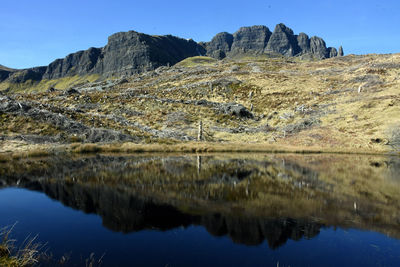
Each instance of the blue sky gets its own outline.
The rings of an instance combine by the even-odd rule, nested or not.
[[[106,44],[108,36],[115,32],[133,30],[150,34],[171,34],[186,38],[192,38],[196,41],[208,41],[218,32],[225,31],[233,33],[241,26],[266,25],[272,32],[275,25],[282,22],[293,29],[295,33],[304,32],[311,36],[316,35],[322,37],[328,45],[336,47],[343,45],[346,54],[387,53],[400,53],[400,1],[396,0],[381,1],[357,0],[347,1],[341,0],[309,1],[248,0],[212,1],[208,0],[196,1],[181,1],[167,0],[161,1],[95,0],[19,0],[17,1],[2,1],[0,8],[0,33],[0,64],[10,67],[23,68],[49,64],[53,59],[65,57],[69,53],[93,47],[100,47]]]

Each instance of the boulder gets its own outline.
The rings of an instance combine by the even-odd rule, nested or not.
[[[240,104],[234,103],[229,103],[225,104],[222,104],[220,108],[223,113],[228,115],[235,116],[241,118],[253,118],[254,116],[247,108]]]

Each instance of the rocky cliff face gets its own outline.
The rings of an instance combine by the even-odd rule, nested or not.
[[[119,75],[128,75],[152,69],[169,64],[172,65],[188,57],[205,54],[205,49],[192,40],[187,40],[169,35],[165,36],[151,36],[133,31],[116,33],[108,38],[108,44],[103,48],[92,48],[69,55],[65,58],[56,60],[48,66],[43,76],[46,79],[53,79],[67,76],[93,74],[98,74],[106,76]]]
[[[0,69],[0,81],[2,81],[8,78],[11,72],[9,71]]]
[[[202,55],[206,54],[206,50],[201,46],[192,40],[187,40],[170,35],[162,36],[152,36],[133,31],[117,33],[109,37],[107,45],[102,48],[90,48],[87,50],[73,53],[62,59],[58,59],[47,66],[15,71],[12,71],[0,69],[0,82],[6,79],[14,83],[24,82],[28,80],[39,81],[43,79],[55,79],[68,76],[81,75],[98,74],[102,76],[123,75],[130,75],[136,73],[154,69],[160,66],[172,65],[188,57]]]
[[[247,53],[248,52],[259,53],[263,51],[267,44],[271,36],[271,32],[269,30],[266,26],[255,26],[251,27],[243,27],[233,34],[234,40],[231,51],[230,55],[235,54]]]
[[[47,79],[52,79],[64,77],[66,76],[83,75],[94,72],[94,68],[99,60],[102,53],[102,49],[96,48],[91,48],[85,51],[80,51],[69,55],[63,59],[58,59],[51,63],[46,69],[44,74],[42,78]]]
[[[320,37],[309,37],[303,33],[295,35],[291,29],[282,24],[278,24],[273,33],[265,26],[243,27],[233,34],[225,32],[219,33],[209,43],[197,43],[192,40],[188,40],[169,35],[163,36],[153,36],[133,31],[116,33],[109,37],[107,45],[102,48],[90,48],[84,51],[73,53],[62,59],[58,59],[47,66],[15,71],[4,67],[0,67],[0,82],[6,80],[15,83],[25,82],[29,80],[38,81],[45,79],[55,79],[67,76],[97,74],[101,76],[115,76],[128,75],[154,69],[160,66],[172,65],[188,57],[204,55],[219,59],[247,54],[259,55],[264,54],[278,54],[289,56],[309,55],[321,59],[343,55],[343,49],[327,48],[325,43]]]
[[[205,44],[207,51],[207,55],[219,59],[226,57],[235,57],[247,54],[259,55],[262,54],[280,54],[286,56],[301,56],[308,55],[308,56],[321,59],[339,56],[343,56],[343,52],[339,54],[336,49],[331,47],[327,48],[324,40],[316,36],[309,38],[309,36],[304,33],[297,35],[294,34],[293,30],[281,23],[277,25],[272,33],[270,31],[266,26],[241,27],[237,32],[232,35],[233,41],[229,50],[227,45],[221,49],[223,41],[230,35],[229,33],[217,34],[210,42]]]
[[[207,55],[215,58],[220,59],[225,58],[227,53],[231,50],[233,39],[234,38],[232,34],[226,32],[222,32],[222,33],[217,34],[209,43],[205,45],[207,49]]]
[[[297,42],[297,39],[292,30],[283,24],[277,24],[275,29],[271,36],[270,40],[267,45],[266,52],[273,52],[281,54],[287,56],[292,56],[297,55],[300,51],[299,46]]]
[[[10,69],[2,65],[0,65],[0,81],[7,79],[12,72],[16,70],[14,70]]]

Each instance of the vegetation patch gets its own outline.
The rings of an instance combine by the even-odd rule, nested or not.
[[[194,57],[190,57],[183,60],[177,63],[176,66],[183,67],[187,67],[206,66],[211,66],[218,62],[219,61],[215,59],[210,57],[200,56],[196,56]]]

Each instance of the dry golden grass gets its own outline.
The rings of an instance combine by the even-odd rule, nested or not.
[[[332,153],[355,154],[374,154],[368,150],[354,150],[328,149],[322,150],[318,147],[285,146],[276,145],[261,143],[256,143],[252,144],[246,143],[229,143],[223,144],[219,143],[197,142],[189,142],[187,143],[166,145],[168,144],[139,144],[133,143],[111,144],[74,144],[67,149],[74,153],[136,153],[147,152],[154,153],[158,152],[165,153],[179,152],[186,153],[221,153],[225,152],[244,153],[252,152],[259,153],[300,153],[304,154],[315,153]],[[375,154],[381,154],[377,152]]]
[[[39,263],[39,259],[41,255],[40,249],[43,248],[41,244],[36,242],[36,237],[31,238],[27,238],[19,248],[14,247],[15,240],[10,239],[10,234],[14,227],[8,227],[0,229],[0,237],[2,241],[0,245],[0,266],[9,267],[19,267],[34,266]]]
[[[258,57],[244,57],[239,59],[218,61],[202,57],[189,58],[168,70],[155,75],[141,74],[134,76],[126,83],[120,84],[106,91],[92,91],[84,92],[80,95],[60,96],[60,92],[43,93],[36,87],[30,87],[30,93],[22,93],[15,96],[18,101],[29,100],[50,105],[53,112],[60,113],[90,127],[106,128],[116,130],[139,138],[141,143],[175,143],[180,141],[162,139],[134,126],[114,120],[112,116],[123,117],[126,121],[133,122],[158,130],[176,131],[191,137],[196,137],[198,121],[202,120],[205,131],[205,140],[210,142],[205,149],[212,151],[230,149],[236,150],[236,144],[247,145],[241,150],[258,150],[258,143],[265,150],[305,151],[364,152],[382,153],[396,149],[391,147],[389,130],[399,128],[400,106],[400,79],[400,54],[380,55],[348,56],[316,61],[305,61],[297,59]],[[51,125],[20,116],[14,117],[2,113],[1,133],[7,135],[33,133],[39,135],[51,135],[66,134]],[[221,103],[238,102],[249,109],[253,105],[253,112],[257,119],[241,119],[234,116],[222,114],[212,107],[184,103],[185,100],[203,100]],[[58,83],[69,85],[79,82],[86,77],[69,77],[66,81]],[[67,143],[85,141],[79,137],[67,136]],[[171,114],[181,113],[184,120],[171,121]],[[202,150],[201,145],[191,149],[183,143],[184,151]],[[224,80],[240,80],[240,83],[224,84]],[[159,99],[172,99],[177,101],[173,103],[163,102]],[[82,112],[73,112],[77,106],[84,107]],[[304,121],[313,121],[315,124],[303,126]],[[163,147],[159,150],[177,150],[177,147],[167,148]],[[225,148],[216,148],[219,143],[223,143]],[[116,152],[122,149],[113,145]],[[129,90],[130,96],[124,95]],[[239,129],[251,129],[246,131]]]

